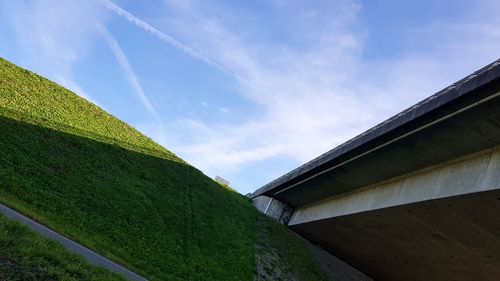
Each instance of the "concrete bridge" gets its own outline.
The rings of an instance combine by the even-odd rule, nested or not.
[[[258,189],[251,196],[257,208],[280,221],[310,241],[376,280],[500,280],[500,59],[446,88],[349,141]]]

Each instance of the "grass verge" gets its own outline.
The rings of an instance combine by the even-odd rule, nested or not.
[[[94,266],[90,264],[77,255],[68,252],[59,244],[31,231],[28,227],[23,226],[16,222],[8,220],[4,216],[0,215],[0,280],[23,281],[54,280],[61,280],[68,281],[79,280],[100,281],[104,280],[115,281],[125,281],[126,279],[117,274],[108,271],[100,267]]]

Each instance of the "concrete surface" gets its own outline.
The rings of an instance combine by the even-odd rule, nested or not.
[[[326,250],[359,269],[376,280],[435,281],[449,280],[458,281],[495,281],[500,279],[500,189],[486,191],[373,210],[291,226],[292,229],[306,238],[320,245]]]
[[[392,180],[366,187],[355,192],[346,193],[315,203],[296,208],[288,225],[306,223],[312,221],[341,216],[422,201],[466,194],[500,188],[500,145],[465,157],[460,158],[407,175],[402,176]]]
[[[372,279],[363,273],[317,246],[313,245],[310,241],[304,240],[314,254],[318,264],[330,278],[331,280],[342,281],[372,281]],[[255,275],[254,281],[267,280],[271,280],[277,276],[283,277],[286,274],[281,269],[276,267],[279,263],[280,256],[274,249],[256,249],[260,252],[265,253],[265,255],[258,256],[256,261],[258,274]],[[259,196],[252,200],[255,207],[260,211],[273,218],[277,221],[286,225],[294,209],[292,209],[281,202],[266,196]],[[272,272],[275,276],[268,276],[264,268],[265,266],[274,268]],[[288,276],[286,280],[298,280],[297,278]]]
[[[355,268],[336,257],[324,250],[319,247],[313,245],[308,241],[306,242],[310,245],[317,261],[320,266],[327,274],[331,280],[336,281],[373,281],[373,279],[361,272]]]
[[[293,209],[280,201],[267,196],[260,196],[252,199],[253,205],[260,211],[265,214],[279,222],[286,225],[289,221],[293,212]]]
[[[346,193],[315,203],[296,208],[288,225],[292,229],[377,280],[500,280],[500,145],[492,148],[453,160],[384,182],[363,188],[355,192]]]
[[[67,250],[83,257],[89,262],[95,265],[101,266],[109,270],[120,274],[130,280],[137,281],[146,281],[148,280],[131,271],[98,254],[95,252],[69,239],[34,221],[0,203],[0,213],[1,213],[8,218],[19,222],[36,232],[48,238],[56,241],[63,245]]]

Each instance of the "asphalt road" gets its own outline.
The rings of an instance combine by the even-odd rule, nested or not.
[[[101,266],[111,271],[119,273],[130,280],[139,281],[146,281],[148,280],[135,273],[119,265],[108,259],[85,247],[71,240],[36,222],[0,203],[0,212],[8,218],[19,222],[28,227],[34,231],[60,243],[68,250],[84,257],[89,262],[96,265]]]

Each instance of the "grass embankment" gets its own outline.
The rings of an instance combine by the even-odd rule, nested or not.
[[[68,281],[79,280],[97,281],[110,280],[123,281],[127,280],[116,274],[112,273],[102,268],[91,265],[77,255],[67,252],[61,245],[42,236],[34,233],[29,229],[0,215],[0,280],[23,281],[60,280]]]
[[[252,280],[254,268],[254,246],[256,239],[256,223],[259,215],[245,197],[222,187],[176,156],[123,122],[53,82],[14,65],[0,58],[0,200],[63,234],[72,238],[152,280]]]

